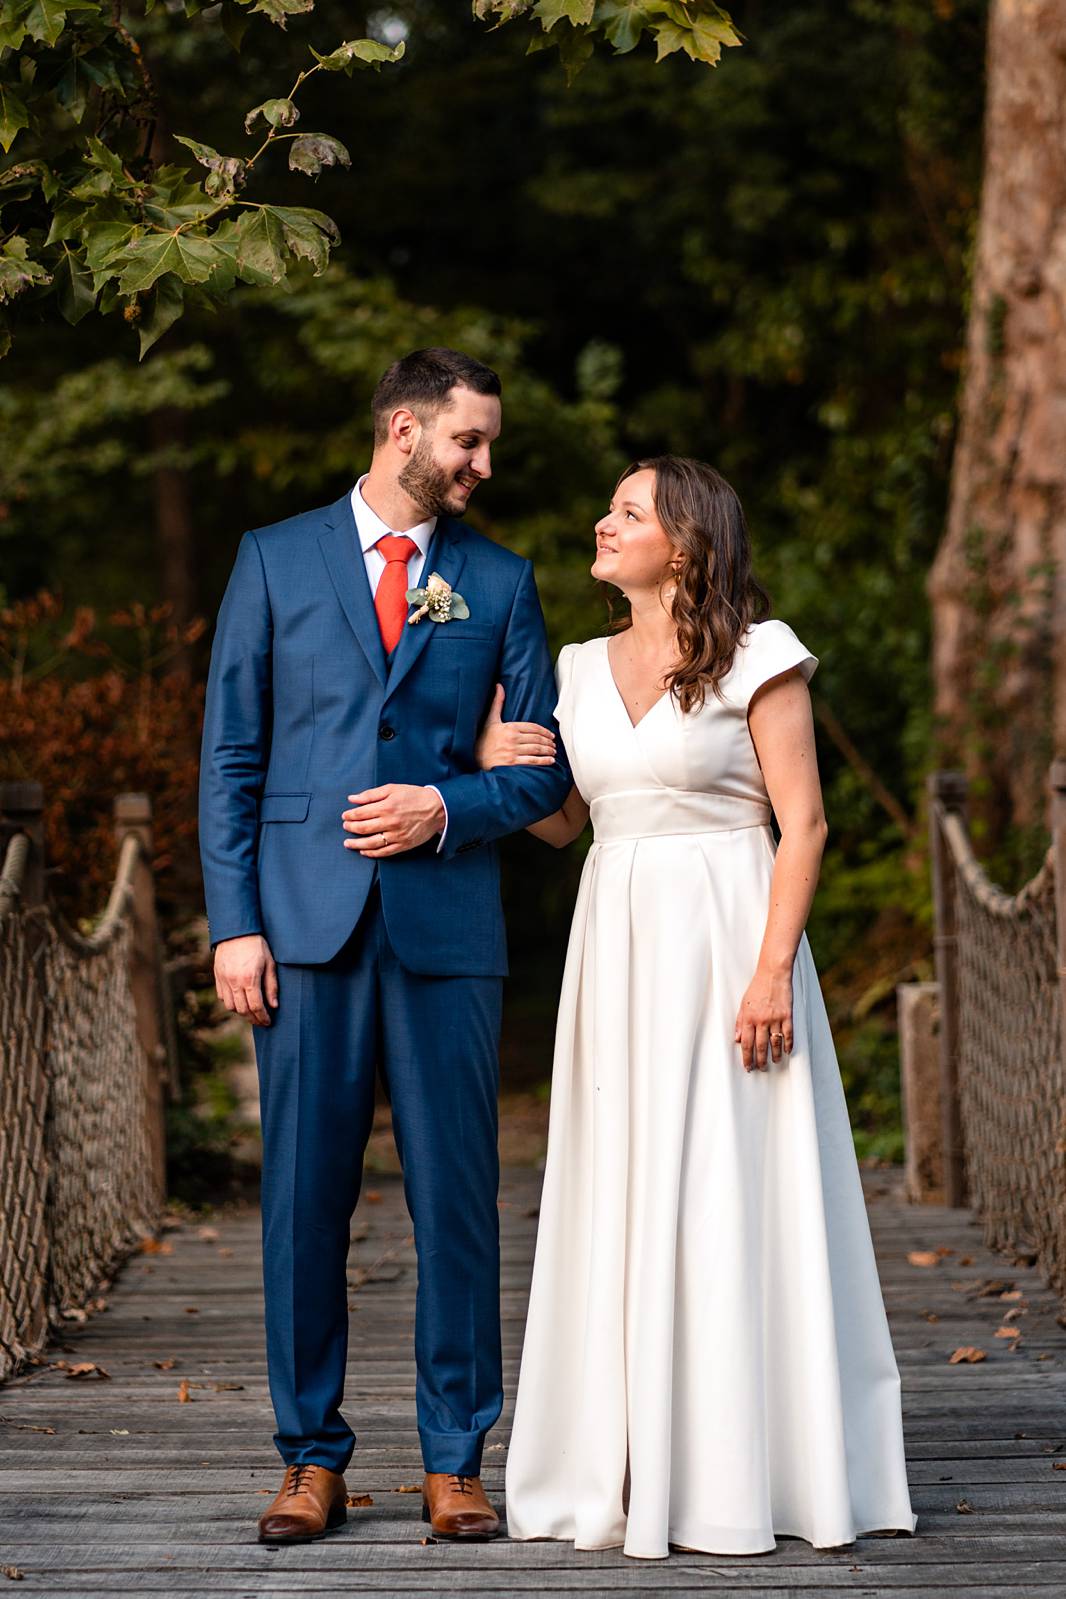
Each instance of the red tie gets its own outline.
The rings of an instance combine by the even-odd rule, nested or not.
[[[385,559],[386,565],[377,585],[374,601],[382,639],[386,652],[391,654],[402,634],[408,609],[406,594],[408,583],[407,563],[418,551],[418,545],[408,537],[389,534],[378,540],[375,547]]]

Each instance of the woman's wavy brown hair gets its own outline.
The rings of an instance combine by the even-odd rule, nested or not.
[[[658,518],[668,538],[681,552],[672,609],[677,631],[680,665],[666,677],[666,689],[674,694],[685,712],[702,707],[708,687],[721,698],[720,681],[730,670],[739,640],[752,622],[764,619],[770,610],[770,597],[752,573],[750,541],[741,502],[733,489],[712,466],[696,460],[668,454],[634,461],[624,470],[615,488],[636,472],[648,469],[654,473],[653,500]]]

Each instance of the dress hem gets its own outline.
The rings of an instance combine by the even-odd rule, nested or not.
[[[815,1544],[805,1533],[785,1527],[775,1528],[770,1544],[737,1548],[708,1547],[699,1541],[702,1534],[687,1532],[671,1527],[668,1534],[668,1548],[660,1553],[626,1548],[624,1539],[590,1543],[565,1535],[546,1533],[508,1533],[509,1541],[552,1541],[572,1543],[575,1551],[590,1552],[621,1548],[627,1557],[648,1560],[668,1559],[672,1550],[731,1557],[762,1555],[776,1551],[778,1538],[793,1538],[805,1542],[816,1552],[830,1552],[851,1547],[858,1538],[882,1534],[916,1536],[917,1517],[912,1514],[908,1525],[891,1521],[856,1530],[849,1539],[826,1545]]]

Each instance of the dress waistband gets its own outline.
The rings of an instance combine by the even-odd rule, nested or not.
[[[770,825],[770,803],[744,797],[667,788],[656,789],[616,792],[592,799],[590,806],[595,841],[601,843],[650,837],[716,832]]]

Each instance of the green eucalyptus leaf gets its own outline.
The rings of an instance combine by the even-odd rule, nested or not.
[[[417,606],[425,603],[428,597],[428,590],[424,588],[415,588],[406,591],[405,597],[407,604]]]
[[[460,620],[468,619],[470,615],[470,610],[468,605],[464,598],[453,591],[451,599],[451,614],[452,618]]]

